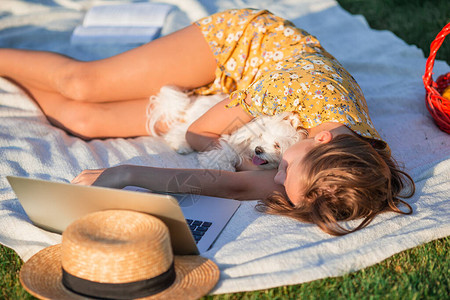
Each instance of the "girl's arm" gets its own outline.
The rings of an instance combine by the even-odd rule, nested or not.
[[[273,180],[277,170],[265,170],[236,172],[232,172],[217,170],[193,169],[171,169],[129,165],[121,165],[115,167],[97,170],[85,170],[72,181],[72,183],[88,185],[92,185],[116,188],[122,188],[126,186],[136,186],[159,192],[186,193],[197,194],[241,200],[248,200],[263,199],[275,191],[285,193],[283,186],[276,184]]]
[[[231,101],[228,97],[214,106],[192,124],[188,129],[186,135],[186,139],[192,148],[197,151],[209,151],[217,145],[217,139],[224,134],[230,134],[253,119],[253,117],[249,114],[239,105],[229,108],[225,106]]]

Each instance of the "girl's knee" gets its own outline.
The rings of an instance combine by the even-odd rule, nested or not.
[[[56,78],[58,92],[64,96],[72,100],[78,101],[89,102],[92,98],[93,92],[95,88],[95,78],[91,74],[86,64],[82,62],[72,62],[65,66],[57,79]]]

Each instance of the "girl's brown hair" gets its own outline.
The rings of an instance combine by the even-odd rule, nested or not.
[[[365,139],[352,135],[343,134],[335,137],[328,143],[318,145],[305,155],[302,161],[302,174],[299,178],[299,185],[301,181],[304,198],[295,206],[281,194],[273,194],[257,204],[257,210],[272,214],[285,215],[301,221],[316,224],[324,231],[333,235],[343,235],[363,228],[369,224],[375,216],[383,212],[391,211],[403,214],[412,214],[412,207],[400,198],[411,198],[415,191],[415,186],[411,177],[399,168],[396,162],[391,156],[389,148],[384,145],[371,143]],[[344,228],[337,222],[351,220],[363,218],[362,222],[355,228],[351,229]],[[399,203],[403,203],[407,208],[406,213],[398,208]]]

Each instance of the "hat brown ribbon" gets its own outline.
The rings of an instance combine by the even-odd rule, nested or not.
[[[96,282],[74,276],[67,272],[62,267],[62,282],[65,287],[75,293],[85,296],[106,299],[121,299],[140,298],[156,294],[166,289],[175,281],[176,275],[173,262],[168,270],[155,277],[143,280],[127,283],[116,284]]]

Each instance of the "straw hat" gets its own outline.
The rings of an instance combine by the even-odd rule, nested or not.
[[[212,261],[197,255],[174,256],[172,252],[169,233],[165,224],[157,218],[143,213],[121,210],[111,210],[89,214],[72,223],[63,233],[61,244],[43,249],[28,260],[23,266],[20,272],[20,282],[30,294],[43,299],[83,299],[87,297],[107,299],[130,299],[134,298],[153,299],[196,299],[208,293],[217,283],[220,271]]]

